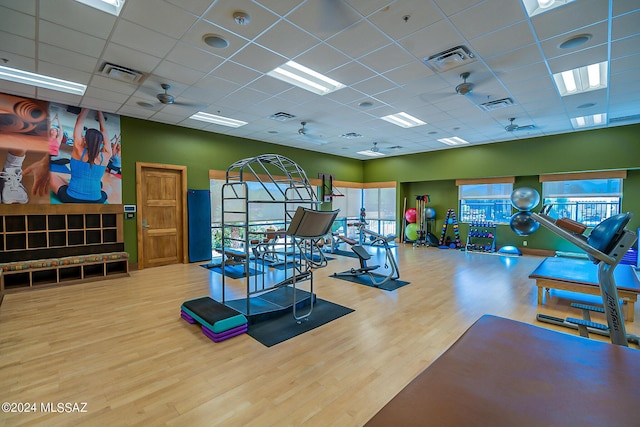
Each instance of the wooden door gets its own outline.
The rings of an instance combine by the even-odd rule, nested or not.
[[[187,192],[186,179],[186,166],[180,166],[157,164],[152,164],[137,162],[136,189],[138,204],[137,224],[138,228],[138,268],[153,267],[163,265],[187,262],[187,233],[186,196]]]

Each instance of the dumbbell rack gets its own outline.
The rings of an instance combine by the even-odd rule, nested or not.
[[[466,242],[465,249],[467,252],[471,252],[494,253],[496,250],[496,227],[494,223],[490,222],[480,222],[474,221],[469,224],[469,231]]]

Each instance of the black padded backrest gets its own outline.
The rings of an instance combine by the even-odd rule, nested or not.
[[[333,211],[319,211],[306,208],[299,206],[296,211],[286,232],[287,235],[300,238],[319,238],[329,233],[332,225],[340,209]]]
[[[366,260],[370,259],[372,257],[371,256],[366,250],[363,246],[357,245],[353,245],[351,248],[353,252],[357,254],[359,258]]]

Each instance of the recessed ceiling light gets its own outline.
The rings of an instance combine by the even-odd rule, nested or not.
[[[429,135],[433,135],[439,133],[436,131],[429,131],[428,133]]]
[[[577,94],[605,88],[607,87],[608,75],[607,71],[608,61],[594,64],[558,73],[553,74],[556,85],[561,96],[565,96]]]
[[[368,108],[374,105],[373,104],[373,103],[369,101],[364,101],[359,103],[359,107],[364,108]]]
[[[375,157],[384,156],[384,153],[378,152],[380,151],[364,150],[365,151],[360,151],[356,153],[359,154],[371,157]]]
[[[83,95],[86,89],[86,85],[60,79],[44,75],[33,73],[26,71],[3,66],[0,66],[0,79],[11,81],[18,83],[44,88],[76,95]]]
[[[278,131],[273,130],[269,130],[268,133],[271,134],[278,134]]]
[[[592,35],[590,34],[581,34],[572,37],[559,44],[558,47],[561,49],[572,49],[577,47],[587,42],[591,39]]]
[[[119,15],[122,8],[126,0],[75,0],[78,2],[85,4],[89,6],[111,14],[117,16]]]
[[[421,120],[414,117],[404,112],[394,114],[385,116],[380,118],[398,126],[405,128],[409,128],[419,126],[427,124]]]
[[[198,112],[189,117],[190,118],[196,120],[212,123],[225,126],[232,127],[236,128],[247,124],[247,122],[230,118],[224,117],[202,112]]]
[[[469,144],[469,142],[463,139],[456,136],[453,137],[445,138],[438,139],[437,141],[447,145],[453,146]]]
[[[592,107],[596,105],[596,103],[588,102],[590,103],[585,103],[578,106],[575,108],[581,109],[588,108]]]
[[[525,7],[530,18],[531,17],[543,13],[547,12],[556,8],[575,1],[576,0],[522,0]]]
[[[229,42],[221,36],[216,34],[207,34],[203,36],[203,40],[208,46],[221,49],[225,48],[229,46]]]
[[[146,108],[150,108],[154,106],[154,105],[148,102],[142,101],[138,101],[136,104],[139,106]]]
[[[570,119],[573,127],[576,129],[590,127],[601,126],[607,124],[607,113],[596,114],[587,116],[583,116]]]
[[[288,62],[267,73],[267,75],[320,95],[325,95],[346,87],[345,85],[304,66],[293,61]]]

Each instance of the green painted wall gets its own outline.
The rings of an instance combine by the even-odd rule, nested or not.
[[[534,188],[541,192],[541,185],[538,178],[539,174],[591,171],[618,169],[628,169],[628,176],[624,183],[623,211],[636,213],[628,228],[637,229],[640,225],[640,146],[640,124],[608,129],[603,129],[492,144],[467,147],[403,156],[369,160],[363,164],[365,182],[398,180],[400,204],[406,196],[410,207],[415,206],[414,196],[420,194],[431,194],[432,205],[438,213],[436,231],[439,238],[443,218],[448,208],[458,209],[456,179],[516,176],[515,188],[526,186]],[[578,248],[545,229],[525,237],[518,236],[507,226],[499,225],[496,233],[498,247],[505,245],[523,246],[525,239],[529,248],[581,252]],[[461,235],[466,238],[468,225],[460,224]]]
[[[209,189],[209,170],[225,170],[236,161],[264,154],[277,154],[285,156],[297,163],[303,168],[309,178],[318,178],[318,173],[333,174],[338,180],[358,182],[363,182],[362,161],[277,145],[192,129],[169,125],[121,116],[121,130],[123,138],[122,151],[122,187],[124,204],[136,204],[136,193],[135,182],[136,162],[146,162],[187,166],[188,189]],[[132,262],[137,262],[137,236],[135,220],[125,220],[124,232],[125,238],[125,250],[130,253]]]
[[[438,215],[433,233],[439,237],[447,209],[458,209],[456,179],[516,175],[516,187],[529,186],[542,190],[537,175],[547,173],[557,173],[615,169],[630,169],[624,184],[623,210],[637,213],[629,226],[634,229],[640,227],[640,197],[632,196],[640,194],[640,125],[635,125],[468,147],[372,160],[362,161],[277,145],[136,119],[122,116],[121,121],[123,140],[123,204],[135,204],[135,161],[188,166],[188,187],[192,189],[209,189],[208,170],[224,170],[235,161],[267,153],[282,154],[300,164],[310,178],[315,178],[320,173],[332,173],[337,180],[359,182],[396,181],[400,183],[398,194],[398,210],[402,210],[402,202],[406,196],[408,207],[415,206],[415,195],[429,194]],[[523,239],[532,248],[578,251],[575,247],[543,229],[525,238],[515,235],[508,226],[499,226],[497,234],[497,246],[510,244],[522,247]],[[125,246],[133,261],[137,261],[137,241],[135,220],[125,220]],[[461,238],[466,238],[468,226],[460,224]]]

